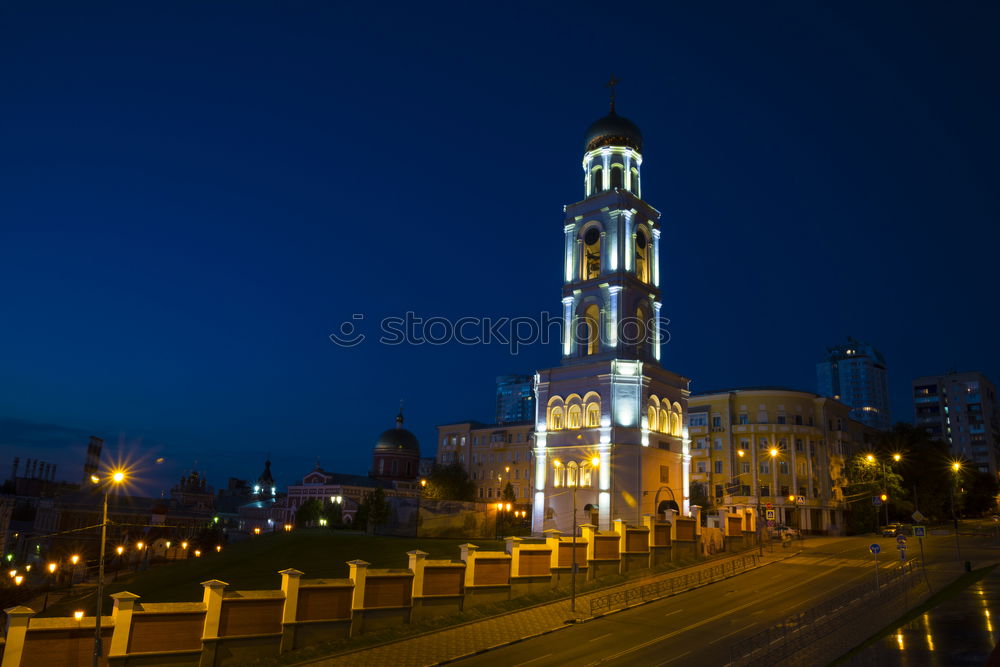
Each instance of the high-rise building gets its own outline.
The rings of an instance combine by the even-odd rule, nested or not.
[[[887,366],[881,353],[871,345],[849,337],[846,344],[828,348],[826,360],[817,364],[817,391],[820,395],[833,398],[849,406],[852,419],[879,429],[888,429],[891,425],[887,377]]]
[[[986,376],[978,372],[953,372],[944,375],[919,377],[912,382],[915,417],[915,424],[924,429],[932,437],[948,443],[954,456],[973,463],[978,470],[997,474],[1000,460],[1000,414],[995,387]]]
[[[496,424],[509,424],[528,423],[533,421],[535,413],[534,377],[530,375],[509,375],[496,377]]]

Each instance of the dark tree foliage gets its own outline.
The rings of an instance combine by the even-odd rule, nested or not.
[[[308,500],[301,505],[296,512],[295,517],[295,526],[301,527],[317,525],[320,519],[325,517],[323,503],[318,499],[313,498]]]
[[[963,474],[959,481],[958,489],[961,495],[961,511],[966,516],[980,516],[984,514],[993,512],[996,508],[997,495],[1000,489],[997,478],[993,474],[976,471]]]
[[[376,527],[385,522],[389,515],[390,509],[383,489],[379,487],[365,494],[364,498],[358,512],[359,520],[363,520],[366,529],[369,534],[373,534]]]
[[[476,485],[463,466],[457,463],[445,465],[435,465],[427,479],[427,483],[423,490],[423,496],[430,499],[464,501],[473,501],[475,497]]]
[[[510,482],[507,482],[502,492],[501,497],[501,501],[506,502],[512,503],[516,503],[517,499],[516,491]]]

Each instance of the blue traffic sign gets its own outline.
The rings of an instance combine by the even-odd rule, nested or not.
[[[876,555],[881,552],[880,551],[881,549],[879,544],[875,543],[874,543],[869,546],[870,551],[874,554]]]
[[[925,526],[913,526],[914,536],[921,538],[925,537]]]

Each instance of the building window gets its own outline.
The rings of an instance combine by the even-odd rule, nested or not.
[[[751,466],[750,462],[742,462],[741,465],[741,473],[745,474],[749,474],[751,471],[750,466],[751,468]]]
[[[748,414],[744,413],[740,413],[738,417],[738,423],[741,425],[746,425],[749,423],[749,419]]]
[[[643,231],[640,231],[635,234],[635,274],[638,279],[644,282],[649,282],[649,259],[648,255],[649,247],[648,239]]]
[[[610,185],[612,189],[619,189],[623,188],[623,165],[614,162],[611,167],[611,181]]]
[[[786,475],[789,473],[789,467],[787,461],[779,461],[778,466],[779,474]]]
[[[771,495],[769,485],[761,485],[760,488],[760,494],[762,497],[766,497]]]
[[[663,465],[659,465],[660,477],[660,484],[669,484],[669,466]]]
[[[770,470],[769,469],[769,463],[766,461],[761,461],[760,464],[760,473],[763,474],[769,474]]]
[[[796,415],[795,418],[795,424],[798,425],[802,425],[803,423],[803,419],[801,415]]]
[[[780,424],[786,424],[786,416],[784,415],[780,415],[778,416],[777,417],[777,423]]]
[[[565,468],[559,461],[555,461],[553,465],[553,486],[558,487],[566,486],[566,475]]]
[[[582,411],[580,405],[571,405],[568,410],[568,428],[573,429],[578,429],[581,425],[581,417]]]
[[[631,192],[637,196],[639,196],[639,173],[637,169],[633,168],[631,170]]]
[[[586,412],[586,424],[588,428],[594,428],[599,426],[600,422],[600,406],[595,402],[587,403]]]
[[[721,451],[723,448],[723,444],[722,439],[718,438],[716,438],[714,442],[714,449],[717,451]]]
[[[782,497],[786,497],[790,495],[790,490],[788,486],[784,484],[781,488],[781,493]]]
[[[795,451],[800,452],[804,451],[803,439],[796,439],[795,442]]]
[[[706,463],[703,461],[698,461],[697,464],[696,472],[701,473],[705,473],[706,471]]]
[[[715,474],[721,474],[723,471],[723,462],[721,461],[715,461],[714,464],[714,470]]]
[[[550,430],[562,430],[563,426],[563,412],[561,407],[553,407],[550,412],[549,422],[548,426]]]
[[[584,354],[589,355],[598,354],[600,350],[600,312],[597,305],[591,303],[584,311],[583,318],[585,338],[584,339],[585,343]]]
[[[722,426],[721,425],[721,417],[722,416],[716,415],[712,417],[712,426],[717,428]]]
[[[599,192],[603,191],[603,170],[601,166],[595,166],[591,173],[591,194],[595,194]]]

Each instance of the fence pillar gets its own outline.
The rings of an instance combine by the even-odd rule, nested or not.
[[[34,616],[37,612],[27,606],[17,606],[4,610],[8,619],[8,624],[6,636],[6,641],[3,652],[2,667],[20,667],[24,653],[26,634],[30,618]]]
[[[423,595],[423,586],[427,553],[420,550],[412,550],[407,552],[408,556],[408,567],[413,573],[411,600],[416,601],[419,597]]]
[[[215,667],[218,644],[221,612],[225,588],[228,584],[219,580],[211,580],[200,583],[204,587],[203,596],[203,603],[205,607],[205,618],[202,637],[203,649],[199,661],[199,667]]]
[[[554,569],[559,567],[559,559],[561,538],[562,532],[556,529],[547,529],[542,532],[544,533],[546,544],[550,549],[551,557],[550,568]]]
[[[596,541],[595,537],[598,529],[594,524],[581,524],[580,526],[582,539],[586,540],[586,559],[588,562],[595,559],[595,545]]]
[[[297,620],[297,612],[299,592],[302,577],[304,573],[295,569],[287,569],[278,572],[281,576],[281,589],[284,595],[284,601],[282,617],[282,635],[278,652],[283,653],[293,649],[295,637],[295,624]]]
[[[141,597],[132,593],[123,591],[110,596],[114,601],[112,617],[114,623],[112,637],[108,651],[108,658],[124,656],[128,653],[128,645],[131,632],[133,615],[136,601]]]
[[[511,556],[511,565],[510,576],[515,577],[519,576],[520,548],[524,538],[516,537],[507,537],[505,541],[506,541],[505,551]]]
[[[619,518],[612,521],[613,530],[619,535],[619,558],[627,550],[626,546],[627,524],[624,520]]]
[[[348,562],[349,568],[349,577],[354,585],[352,601],[352,611],[355,611],[364,609],[365,588],[367,574],[368,562],[359,559]]]
[[[474,581],[476,553],[480,547],[470,543],[460,545],[461,552],[460,559],[466,563],[465,578],[464,584],[467,589],[474,585]]]

